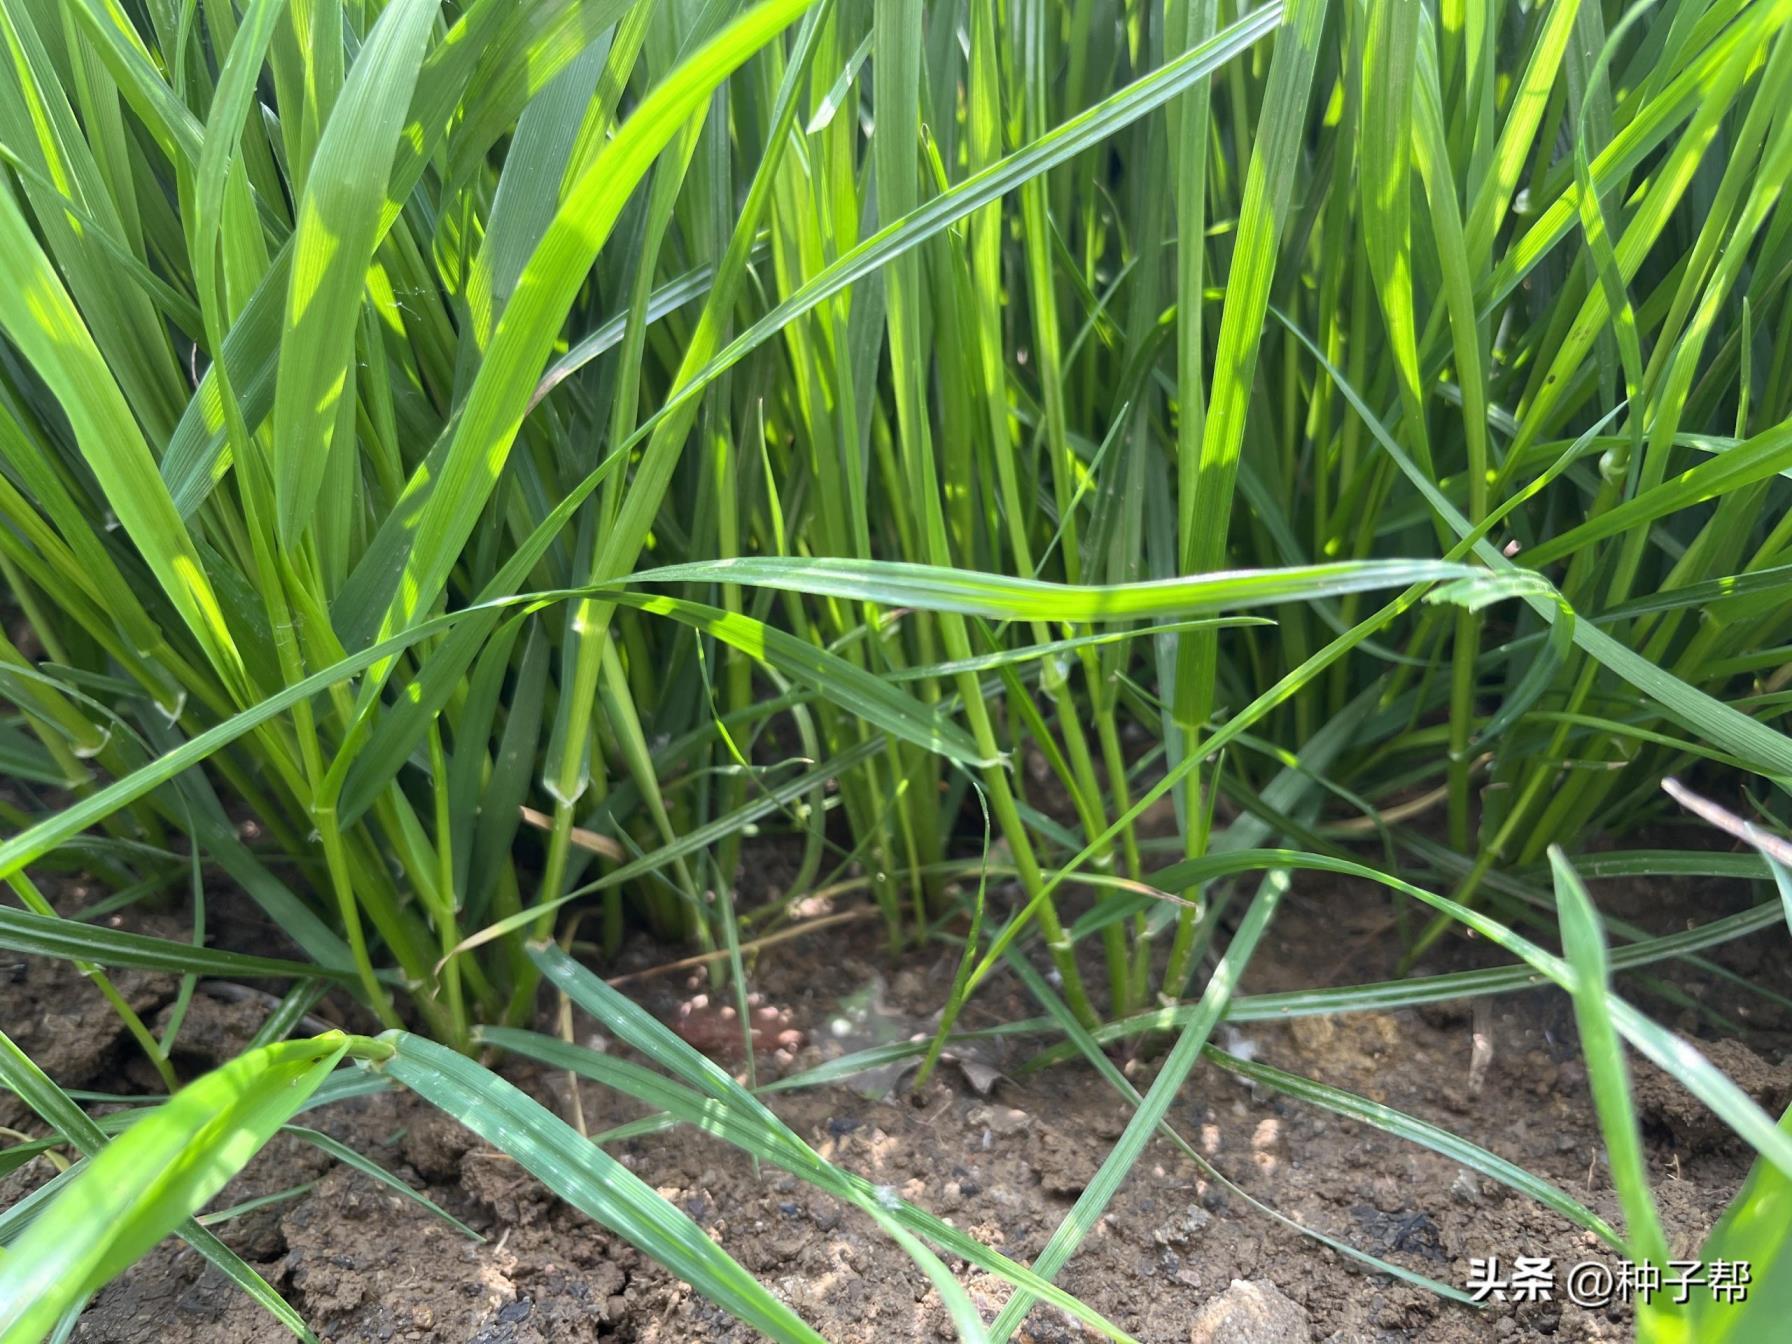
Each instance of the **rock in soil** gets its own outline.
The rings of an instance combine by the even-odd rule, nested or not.
[[[1193,1322],[1190,1338],[1192,1344],[1308,1344],[1312,1338],[1310,1322],[1305,1310],[1269,1282],[1234,1279],[1226,1291],[1200,1309]]]

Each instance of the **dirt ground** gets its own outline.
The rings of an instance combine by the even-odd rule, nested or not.
[[[218,1208],[304,1184],[309,1190],[218,1228],[328,1341],[424,1341],[469,1344],[746,1340],[754,1336],[615,1237],[561,1204],[454,1123],[397,1092],[355,1100],[304,1117],[399,1173],[485,1235],[475,1243],[382,1186],[282,1137],[215,1201]],[[1585,1311],[1562,1300],[1468,1308],[1369,1270],[1251,1208],[1156,1140],[1059,1281],[1146,1344],[1267,1339],[1333,1344],[1628,1339],[1626,1310]],[[1558,1267],[1611,1255],[1555,1214],[1436,1155],[1308,1105],[1278,1098],[1204,1064],[1171,1110],[1171,1123],[1227,1176],[1290,1219],[1448,1284],[1467,1285],[1470,1256],[1553,1256]],[[983,1096],[961,1070],[947,1070],[920,1095],[868,1096],[844,1086],[776,1095],[772,1107],[821,1151],[1023,1261],[1037,1255],[1124,1125],[1127,1109],[1081,1064],[1013,1078],[1030,1049],[1024,1041],[989,1062],[1003,1073]],[[1478,1024],[1468,1005],[1260,1024],[1220,1037],[1228,1048],[1360,1093],[1462,1134],[1556,1183],[1618,1224],[1566,1001],[1551,991],[1502,996]],[[837,1344],[952,1338],[938,1300],[904,1254],[864,1216],[707,1138],[673,1131],[611,1149]],[[753,986],[803,1040],[787,1065],[767,1057],[761,1075],[804,1068],[840,1052],[842,1012],[878,983],[889,1022],[925,1022],[943,996],[953,965],[939,952],[892,967],[869,920],[766,951],[754,967]],[[96,1297],[74,1337],[90,1344],[248,1344],[287,1336],[189,1250],[171,1241]],[[1390,976],[1389,902],[1363,885],[1301,875],[1244,982],[1247,994]],[[1696,968],[1674,965],[1626,982],[1626,993],[1702,1046],[1776,1115],[1792,1090],[1792,1012]],[[94,991],[67,967],[26,961],[1,968],[6,1029],[64,1086],[124,1091],[151,1087]],[[1653,1177],[1676,1252],[1696,1247],[1747,1173],[1747,1154],[1670,1083],[1638,1066]],[[1764,897],[1740,883],[1594,883],[1601,906],[1659,933],[1721,916]],[[189,1074],[240,1049],[266,1010],[258,999],[201,991],[181,1035]],[[1778,929],[1713,956],[1713,960],[1780,993],[1792,992]],[[1036,1014],[1018,984],[993,980],[973,1004],[973,1025]],[[674,1022],[695,991],[684,975],[636,980],[629,991]],[[152,1022],[174,994],[169,977],[120,974],[125,995]],[[634,1104],[585,1085],[579,1099],[592,1132],[640,1115]],[[1035,1309],[1019,1338],[1050,1344],[1087,1337],[1056,1310]],[[572,1098],[564,1076],[518,1069],[510,1075],[566,1115]],[[1468,941],[1445,944],[1425,969],[1442,970],[1500,960]],[[41,1160],[0,1182],[3,1205],[50,1174]],[[643,969],[676,954],[641,944],[611,973]],[[994,1310],[1005,1290],[975,1273],[966,1280],[977,1302]],[[7,1098],[0,1098],[0,1123],[37,1131]],[[1128,1063],[1142,1089],[1151,1066]]]

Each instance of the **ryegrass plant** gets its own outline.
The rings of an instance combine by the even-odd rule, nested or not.
[[[152,1239],[177,1228],[302,1332],[268,1288],[189,1216],[345,1056],[404,1081],[773,1338],[814,1336],[700,1233],[552,1115],[455,1051],[510,1048],[598,1078],[863,1207],[929,1272],[966,1339],[986,1329],[927,1243],[1007,1277],[1018,1293],[987,1335],[1005,1340],[1035,1298],[1112,1327],[1050,1285],[1203,1058],[1450,1154],[1641,1257],[1662,1253],[1625,1102],[1624,1041],[1682,1079],[1760,1149],[1765,1164],[1720,1240],[1751,1237],[1792,1176],[1785,1132],[1610,988],[1612,974],[1770,929],[1777,904],[1658,940],[1601,918],[1574,874],[1770,871],[1704,851],[1563,856],[1590,832],[1624,835],[1662,815],[1661,778],[1696,770],[1778,828],[1792,762],[1783,722],[1791,663],[1792,221],[1792,7],[1774,0],[1507,3],[950,0],[191,0],[0,0],[0,582],[5,583],[0,870],[24,908],[0,910],[0,945],[79,961],[174,1092],[173,1031],[156,1040],[109,986],[107,966],[341,985],[388,1034],[278,1045],[305,1012],[302,988],[261,1050],[184,1089],[113,1141],[13,1051],[3,1077],[80,1154],[115,1218],[60,1194],[0,1262],[0,1338],[37,1339]],[[1064,1038],[1138,1108],[1134,1121],[1033,1271],[1008,1263],[916,1209],[886,1207],[784,1130],[760,1102],[542,946],[583,905],[606,955],[633,925],[698,946],[743,995],[741,943],[787,925],[798,897],[859,879],[900,950],[966,904],[971,932],[924,1075],[981,983],[1013,966]],[[1625,1208],[1622,1237],[1564,1194],[1457,1135],[1213,1049],[1217,1023],[1502,993],[1543,977],[1571,991]],[[1461,924],[1516,955],[1513,966],[1256,999],[1233,992],[1287,885],[1312,869],[1370,879],[1434,911],[1406,960]],[[530,1038],[542,971],[680,1082]],[[297,951],[288,961],[204,947],[204,867],[249,898]],[[785,890],[748,909],[735,903],[744,845],[771,829],[799,856]],[[117,931],[94,915],[169,899],[193,902],[192,946]],[[1147,1030],[1176,1037],[1143,1098],[1100,1049]],[[188,1160],[157,1185],[106,1187],[128,1144]],[[55,876],[77,868],[118,893],[82,919],[57,909]],[[1221,904],[1247,875],[1259,891],[1217,960]],[[1179,823],[1169,846],[1138,825],[1166,797]],[[1062,996],[1016,952],[1037,942]],[[1001,855],[966,844],[982,816]],[[1019,896],[986,910],[991,875]]]

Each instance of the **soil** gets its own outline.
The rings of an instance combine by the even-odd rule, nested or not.
[[[308,1190],[217,1226],[327,1341],[435,1341],[470,1344],[747,1340],[754,1336],[624,1243],[550,1197],[510,1162],[405,1094],[393,1092],[335,1105],[303,1117],[395,1171],[483,1234],[476,1243],[396,1193],[282,1136],[214,1202],[217,1209],[302,1185]],[[1561,1300],[1467,1308],[1368,1269],[1250,1208],[1157,1139],[1059,1281],[1145,1344],[1256,1338],[1334,1344],[1448,1344],[1629,1339],[1627,1310],[1586,1311]],[[1023,1261],[1038,1254],[1124,1125],[1128,1110],[1081,1064],[1017,1077],[1026,1044],[943,1072],[923,1091],[870,1096],[845,1085],[776,1095],[772,1107],[817,1149]],[[1557,1215],[1428,1151],[1201,1066],[1171,1111],[1171,1122],[1227,1176],[1289,1218],[1447,1284],[1467,1285],[1472,1257],[1553,1256],[1558,1268],[1611,1254]],[[1229,1049],[1360,1093],[1462,1134],[1554,1182],[1619,1224],[1566,1002],[1555,992],[1531,991],[1490,1000],[1479,1021],[1468,1005],[1268,1023],[1221,1033]],[[610,1148],[837,1344],[952,1338],[937,1298],[905,1255],[864,1216],[708,1138],[672,1131]],[[807,1067],[841,1051],[837,1020],[874,985],[887,1030],[923,1027],[943,996],[954,962],[936,952],[892,966],[871,919],[765,951],[750,977],[765,1017],[761,1076]],[[90,1344],[273,1344],[287,1335],[185,1247],[171,1240],[98,1295],[73,1336]],[[1301,875],[1243,983],[1247,994],[1390,977],[1389,902],[1364,885]],[[1654,1016],[1688,1035],[1776,1115],[1792,1092],[1792,1011],[1691,965],[1671,964],[1625,987]],[[90,985],[66,966],[26,961],[4,967],[6,1030],[64,1086],[135,1092],[154,1088]],[[1748,1154],[1671,1083],[1639,1063],[1638,1084],[1656,1193],[1677,1253],[1695,1249],[1747,1173]],[[1598,882],[1593,893],[1605,909],[1660,933],[1734,911],[1764,896],[1741,883]],[[188,1075],[239,1050],[268,1009],[257,995],[200,988],[181,1035]],[[1787,962],[1767,935],[1711,953],[1713,961],[1776,992],[1789,993]],[[691,1023],[698,986],[683,974],[632,981],[628,990],[669,1021]],[[973,1025],[1035,1014],[1020,986],[994,979],[972,1004]],[[577,1098],[592,1133],[642,1114],[627,1100],[585,1085]],[[119,974],[123,995],[151,1021],[173,1000],[170,977]],[[1089,1337],[1055,1310],[1035,1309],[1018,1338],[1048,1344]],[[506,1068],[511,1077],[569,1117],[573,1098],[563,1075]],[[1478,943],[1444,943],[1425,970],[1498,962]],[[0,1182],[2,1206],[51,1174],[41,1159]],[[679,953],[641,943],[608,973],[640,971]],[[964,1279],[976,1302],[993,1312],[1006,1289],[973,1271]],[[36,1123],[0,1097],[0,1124],[37,1132]],[[1132,1057],[1124,1065],[1142,1089],[1154,1066]]]

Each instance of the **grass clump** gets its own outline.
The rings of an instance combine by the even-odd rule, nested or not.
[[[1407,933],[1406,965],[1461,925],[1516,956],[1512,967],[1286,996],[1281,1011],[1341,1011],[1499,992],[1543,975],[1572,995],[1625,1208],[1624,1232],[1465,1139],[1289,1075],[1257,1078],[1437,1148],[1541,1199],[1638,1258],[1662,1255],[1626,1105],[1625,1042],[1685,1080],[1764,1155],[1743,1210],[1779,1198],[1792,1156],[1770,1118],[1615,993],[1614,973],[1767,928],[1778,907],[1614,949],[1571,852],[1591,833],[1628,837],[1665,815],[1664,777],[1689,773],[1749,805],[1759,836],[1784,830],[1792,529],[1787,522],[1792,41],[1777,3],[1542,4],[869,0],[347,0],[0,0],[0,568],[9,618],[0,653],[6,795],[0,945],[79,960],[176,1095],[112,1143],[21,1056],[3,1076],[98,1171],[126,1143],[235,1154],[267,1137],[349,1056],[518,1145],[522,1164],[774,1339],[813,1337],[788,1309],[565,1124],[464,1056],[483,1046],[528,1052],[543,973],[678,1080],[595,1058],[553,1056],[865,1208],[928,1271],[963,1337],[1006,1339],[1034,1299],[1114,1328],[1051,1284],[1204,1057],[1216,1027],[1260,1008],[1233,991],[1296,873],[1363,876],[1432,911]],[[737,1082],[657,1036],[552,947],[579,919],[605,956],[635,927],[695,945],[744,999],[741,944],[786,927],[802,895],[846,882],[870,892],[894,950],[922,942],[961,909],[969,932],[924,1077],[982,983],[1007,966],[1033,986],[1061,1057],[1082,1053],[1138,1108],[1099,1176],[1030,1270],[824,1163]],[[115,966],[300,978],[351,992],[387,1034],[262,1050],[177,1092],[170,1056],[105,979]],[[51,1330],[149,1236],[180,1229],[226,1266],[230,1253],[188,1218],[229,1173],[119,1196],[131,1239],[101,1245],[0,1326],[6,1344]],[[73,868],[102,878],[115,900],[191,902],[192,948],[69,917],[44,877]],[[204,947],[206,869],[219,873],[286,933],[297,961]],[[796,871],[768,901],[736,903],[744,847],[768,829],[790,837]],[[931,1245],[1007,1278],[1017,1295],[987,1328]],[[1101,1047],[1148,1030],[1176,1035],[1142,1097]],[[1167,798],[1177,838],[1153,840],[1140,819]],[[1653,871],[1711,867],[1698,853],[1636,860]],[[0,1258],[0,1282],[51,1260]],[[1723,871],[1766,880],[1772,856]]]

